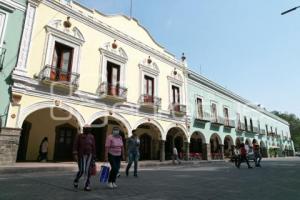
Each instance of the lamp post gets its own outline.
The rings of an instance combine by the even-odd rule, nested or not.
[[[281,13],[281,15],[284,15],[297,9],[300,8],[300,6],[299,6],[292,8]]]

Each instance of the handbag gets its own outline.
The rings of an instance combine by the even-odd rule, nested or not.
[[[100,183],[107,183],[109,176],[110,169],[108,164],[105,164],[101,165],[101,166],[99,179]]]

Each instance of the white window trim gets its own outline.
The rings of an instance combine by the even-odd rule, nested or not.
[[[174,78],[174,77],[169,76],[167,77],[168,81],[168,88],[169,92],[168,90],[169,98],[169,105],[173,104],[172,103],[172,97],[173,99],[172,94],[173,96],[172,91],[172,86],[175,86],[179,88],[180,94],[180,104],[182,105],[186,105],[186,99],[184,98],[183,91],[183,82],[179,80]]]
[[[53,54],[55,46],[55,42],[58,42],[74,49],[73,51],[72,66],[72,73],[79,73],[80,69],[80,61],[81,47],[84,42],[85,41],[75,37],[74,37],[68,34],[55,29],[53,27],[47,26],[46,25],[47,37],[45,48],[45,53],[44,66],[41,67],[43,68],[47,65],[52,65]]]
[[[225,105],[223,105],[223,116],[225,120],[225,111],[224,113],[225,107],[228,111],[228,120],[230,120],[231,113],[230,115],[230,110],[229,106]]]
[[[159,73],[158,67],[156,70],[150,67],[145,65],[146,64],[139,64],[140,74],[140,81],[139,88],[140,96],[145,94],[144,82],[145,80],[145,75],[150,77],[154,79],[154,95],[155,97],[159,97],[159,86],[158,88],[159,80]],[[152,65],[154,65],[153,63]]]
[[[197,100],[200,99],[202,100],[202,107],[203,117],[205,117],[205,114],[206,110],[205,112],[204,101],[204,97],[199,95],[195,95],[195,106],[196,110],[195,108],[195,114],[197,118],[200,117],[198,111],[198,105]]]
[[[210,112],[212,117],[213,115],[212,108],[212,104],[215,104],[216,106],[216,113],[217,119],[219,115],[218,112],[219,108],[218,110],[218,102],[211,100],[210,103]]]
[[[4,12],[5,11],[0,11],[0,15],[3,15],[3,18],[1,18],[2,20],[2,27],[0,27],[0,48],[4,46],[3,45],[5,34],[6,29],[7,25],[7,23],[8,13]],[[0,23],[1,25],[1,21]]]

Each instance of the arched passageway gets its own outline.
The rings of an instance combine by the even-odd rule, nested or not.
[[[188,156],[192,159],[207,159],[207,154],[205,142],[205,138],[203,134],[199,132],[195,132],[191,135],[190,142],[190,146],[189,151],[190,149],[190,156]]]
[[[166,141],[165,146],[165,154],[166,160],[168,160],[172,159],[172,156],[173,148],[176,147],[180,159],[182,159],[186,157],[188,152],[189,152],[188,149],[190,147],[187,147],[187,139],[182,129],[178,127],[172,127],[167,133]]]
[[[211,155],[211,159],[216,160],[223,159],[222,143],[221,140],[220,136],[218,134],[214,133],[210,138],[210,145]]]

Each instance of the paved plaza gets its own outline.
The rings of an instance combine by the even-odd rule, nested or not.
[[[232,163],[222,163],[224,162],[206,164],[156,167],[141,169],[138,179],[131,176],[125,178],[124,171],[118,181],[119,188],[113,190],[106,188],[105,185],[98,183],[98,177],[93,177],[92,192],[83,192],[82,187],[77,190],[73,189],[72,184],[74,172],[47,172],[8,174],[4,174],[0,175],[0,199],[3,200],[33,199],[57,200],[66,199],[79,199],[83,200],[106,199],[134,199],[138,200],[149,199],[185,199],[209,199],[213,200],[222,199],[261,199],[284,200],[300,199],[300,159],[293,159],[269,160],[262,163],[262,168],[247,169],[245,164],[239,169],[235,168]]]

